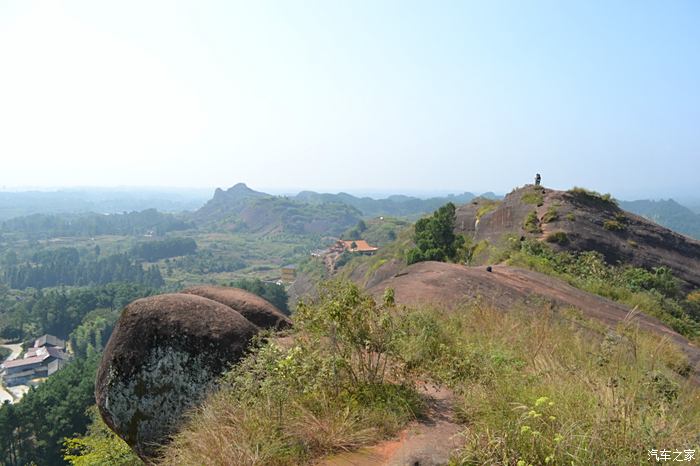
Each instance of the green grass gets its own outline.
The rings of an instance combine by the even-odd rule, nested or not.
[[[521,202],[528,204],[536,205],[538,206],[542,205],[544,201],[542,188],[533,187],[521,196]]]
[[[555,252],[545,244],[535,241],[525,241],[502,251],[501,257],[511,265],[527,268],[559,278],[580,289],[614,300],[658,318],[675,330],[696,342],[700,342],[700,314],[689,301],[679,294],[677,281],[666,268],[658,268],[652,271],[628,266],[612,266],[606,263],[600,254],[593,252],[576,253],[562,252]]]
[[[669,342],[639,333],[634,327],[621,327],[604,335],[596,334],[546,312],[532,309],[507,313],[477,308],[449,319],[445,325],[457,336],[457,343],[466,348],[464,357],[477,358],[483,362],[478,377],[462,379],[452,385],[461,396],[458,413],[465,426],[463,447],[453,456],[453,464],[638,464],[646,462],[648,449],[661,443],[672,449],[698,449],[696,426],[700,419],[700,401],[697,387],[675,374],[673,368],[684,356]]]
[[[559,219],[557,208],[554,206],[550,206],[545,213],[542,218],[542,223],[550,223],[555,221]]]
[[[563,231],[557,231],[548,234],[545,239],[548,243],[554,243],[562,245],[567,244],[569,240],[567,234]]]
[[[627,228],[624,224],[619,221],[615,219],[604,220],[603,227],[605,230],[617,232],[618,231],[623,231]]]
[[[461,444],[452,456],[452,465],[510,464],[638,464],[646,461],[648,448],[698,449],[697,427],[700,423],[700,391],[678,374],[678,367],[687,366],[687,359],[670,341],[645,334],[627,322],[612,331],[581,318],[575,310],[553,313],[532,303],[504,312],[476,303],[449,312],[436,308],[404,308],[392,306],[393,294],[389,293],[383,306],[375,303],[354,287],[342,284],[323,294],[320,305],[305,308],[297,316],[297,330],[283,347],[271,341],[260,346],[226,376],[221,389],[199,408],[165,451],[164,464],[302,465],[334,452],[358,448],[394,434],[422,410],[422,402],[411,387],[418,381],[431,380],[454,391],[456,418],[462,423]]]
[[[602,194],[594,191],[579,187],[575,187],[567,191],[567,193],[576,199],[586,203],[617,208],[618,206],[617,202],[610,193]]]
[[[476,215],[476,219],[480,219],[485,215],[490,212],[494,211],[501,203],[501,201],[484,199],[480,199],[480,204],[481,204],[477,210]]]
[[[540,222],[537,215],[537,212],[533,210],[526,217],[523,222],[523,229],[527,232],[532,234],[541,233],[541,229]]]
[[[393,295],[388,294],[381,306],[353,285],[337,283],[321,288],[321,301],[315,306],[298,305],[296,316],[296,330],[290,343],[281,346],[273,341],[262,343],[225,376],[222,387],[191,419],[186,426],[164,450],[164,464],[251,465],[291,465],[306,464],[321,456],[370,444],[393,434],[422,411],[423,403],[417,393],[396,370],[400,362],[395,343],[399,336],[398,308],[393,305]]]

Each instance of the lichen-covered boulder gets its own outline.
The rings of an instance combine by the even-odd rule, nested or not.
[[[260,328],[273,329],[280,330],[291,326],[291,320],[286,316],[275,306],[268,301],[252,293],[238,288],[210,286],[198,286],[184,289],[182,293],[197,295],[208,298],[226,305],[237,311],[250,321]]]
[[[204,297],[179,293],[154,296],[137,300],[126,306],[105,349],[97,375],[95,394],[99,410],[106,424],[128,443],[141,458],[148,462],[156,458],[159,446],[167,442],[171,434],[177,430],[186,411],[200,402],[215,385],[218,376],[241,357],[252,339],[259,329],[230,307]]]

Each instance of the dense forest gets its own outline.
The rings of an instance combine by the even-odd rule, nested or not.
[[[114,283],[109,285],[84,288],[41,290],[29,290],[18,295],[11,296],[7,289],[0,289],[0,338],[12,340],[23,340],[47,333],[66,339],[81,323],[87,314],[98,309],[106,309],[114,312],[119,311],[133,299],[153,294],[157,289],[138,284]]]
[[[30,260],[22,263],[17,263],[16,255],[10,252],[5,257],[3,280],[11,288],[22,290],[30,287],[35,288],[42,288],[69,285],[83,286],[88,285],[102,285],[114,282],[134,282],[157,288],[163,286],[164,282],[158,267],[152,266],[145,269],[138,260],[126,254],[116,254],[105,257],[100,257],[95,254],[82,254],[75,248],[60,248],[53,250],[40,251],[34,254]]]
[[[197,245],[194,239],[188,238],[183,238],[173,237],[160,240],[155,240],[139,243],[132,251],[135,256],[150,262],[156,261],[162,259],[193,254],[197,251]]]

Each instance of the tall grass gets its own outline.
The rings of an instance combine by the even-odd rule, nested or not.
[[[391,293],[386,294],[386,305],[378,305],[354,288],[339,287],[321,299],[325,304],[308,308],[315,316],[301,314],[297,332],[283,344],[270,342],[262,344],[226,376],[221,390],[193,415],[186,426],[164,450],[164,464],[187,464],[294,465],[311,463],[325,454],[360,447],[394,434],[421,412],[422,400],[411,387],[415,381],[432,380],[454,391],[456,417],[463,425],[463,446],[452,454],[453,465],[509,464],[516,465],[563,464],[646,464],[649,449],[700,449],[700,390],[680,374],[678,368],[689,365],[684,355],[668,340],[640,332],[630,319],[614,330],[584,319],[574,310],[557,311],[532,303],[504,312],[481,305],[478,301],[455,311],[428,308],[410,309],[393,306]],[[381,350],[389,360],[387,375],[378,379],[372,355]],[[367,323],[355,327],[360,316],[365,315]],[[338,326],[353,324],[339,331]]]
[[[464,446],[453,455],[453,464],[603,464],[620,465],[647,463],[648,449],[700,449],[700,392],[697,387],[677,374],[677,366],[687,364],[685,356],[668,340],[644,334],[628,323],[617,329],[601,332],[603,327],[572,319],[575,314],[525,308],[506,313],[476,305],[458,312],[446,314],[435,310],[409,314],[406,320],[414,331],[404,344],[413,371],[423,371],[447,384],[459,395],[458,414],[464,425]]]
[[[297,330],[282,346],[274,341],[263,342],[225,376],[221,389],[193,414],[186,426],[163,451],[163,464],[252,465],[294,465],[305,464],[322,455],[356,448],[390,436],[422,412],[422,399],[396,368],[400,363],[394,350],[398,315],[391,292],[386,294],[384,304],[378,304],[354,285],[334,283],[321,288],[319,304],[299,305],[295,314]]]

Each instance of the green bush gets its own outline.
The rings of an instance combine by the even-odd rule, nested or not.
[[[566,192],[576,199],[588,203],[602,205],[607,205],[611,207],[617,207],[618,205],[616,200],[609,193],[603,194],[594,191],[579,187],[574,187]]]
[[[477,210],[476,215],[476,219],[480,219],[488,213],[493,211],[497,208],[500,203],[499,201],[483,200],[482,199],[481,204]]]
[[[557,209],[553,206],[550,206],[547,210],[542,219],[542,223],[550,223],[555,221],[559,218]]]
[[[221,389],[198,410],[164,450],[163,465],[196,464],[300,465],[312,463],[315,458],[335,452],[357,448],[393,434],[422,411],[423,402],[414,389],[399,378],[401,361],[396,351],[399,321],[392,291],[387,291],[381,305],[353,284],[332,281],[321,286],[317,304],[300,303],[295,314],[295,330],[289,343],[283,346],[261,339],[245,358],[224,377]]]
[[[541,233],[541,229],[539,220],[536,211],[531,211],[526,217],[523,222],[523,227],[526,232],[534,234]]]
[[[624,231],[626,228],[624,224],[617,220],[609,219],[610,220],[605,220],[603,224],[604,229],[608,230],[609,231]]]
[[[89,409],[91,423],[85,436],[64,439],[64,460],[74,466],[96,466],[100,465],[121,466],[133,466],[143,464],[127,444],[103,423],[95,405]]]
[[[518,250],[511,251],[508,260],[510,264],[522,266],[563,279],[577,288],[615,300],[658,318],[680,333],[692,339],[700,339],[700,308],[697,313],[693,304],[679,295],[679,283],[669,269],[661,267],[649,270],[628,266],[612,266],[606,263],[602,255],[592,251],[575,253],[569,252],[555,252],[543,242],[531,240],[522,241]]]
[[[562,231],[559,231],[550,233],[546,236],[545,240],[550,243],[554,243],[562,245],[567,244],[569,240],[566,232]]]
[[[543,196],[543,192],[542,188],[532,187],[528,192],[524,193],[521,197],[521,202],[528,204],[536,205],[538,206],[542,205],[544,201]]]

